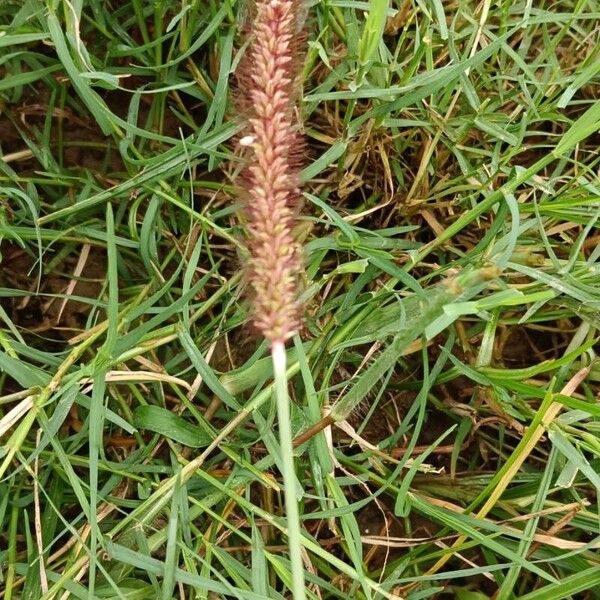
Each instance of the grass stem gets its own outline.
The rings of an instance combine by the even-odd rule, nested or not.
[[[278,417],[281,454],[281,460],[288,534],[288,543],[292,574],[292,592],[294,600],[305,600],[306,596],[305,592],[304,569],[302,559],[302,552],[299,513],[296,495],[296,479],[293,454],[291,421],[286,370],[286,356],[284,344],[280,342],[274,342],[271,348],[275,383],[274,388]]]

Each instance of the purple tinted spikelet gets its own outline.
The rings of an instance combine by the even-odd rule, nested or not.
[[[296,56],[296,16],[297,0],[256,0],[251,33],[252,37],[242,74],[238,79],[240,86],[238,93],[245,96],[243,103],[247,119],[247,128],[239,142],[247,151],[248,166],[242,176],[243,180],[242,190],[247,206],[248,232],[250,256],[250,282],[253,289],[253,316],[255,325],[270,343],[283,342],[293,335],[299,326],[299,308],[297,300],[297,284],[301,266],[300,247],[293,234],[294,221],[300,199],[298,168],[298,148],[301,143],[294,118],[297,61]]]

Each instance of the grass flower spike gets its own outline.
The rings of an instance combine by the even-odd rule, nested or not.
[[[296,285],[301,266],[299,247],[293,235],[294,219],[300,197],[298,178],[298,149],[300,141],[294,122],[296,47],[297,2],[289,0],[267,0],[256,2],[251,44],[243,75],[244,94],[248,119],[248,131],[239,143],[248,148],[248,166],[243,176],[247,204],[249,244],[251,256],[251,270],[250,279],[254,294],[254,323],[271,343],[284,342],[298,329],[299,311],[296,296]]]
[[[292,582],[291,589],[294,600],[304,600],[306,596],[302,555],[301,533],[297,500],[297,482],[294,465],[290,408],[287,386],[285,341],[296,332],[299,322],[299,309],[297,299],[297,281],[301,268],[299,244],[294,237],[294,220],[300,198],[298,171],[300,140],[294,121],[298,38],[297,25],[298,0],[256,0],[250,46],[239,80],[245,106],[240,106],[248,119],[248,128],[239,143],[247,152],[248,165],[243,176],[243,193],[247,199],[248,235],[250,254],[250,277],[254,298],[253,315],[256,326],[270,343],[274,376],[274,396],[277,407],[281,453],[280,466],[283,478],[287,530]]]

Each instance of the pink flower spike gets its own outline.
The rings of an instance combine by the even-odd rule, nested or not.
[[[298,151],[301,141],[294,118],[294,110],[297,73],[297,0],[256,0],[254,21],[251,30],[252,38],[239,80],[241,91],[252,104],[245,107],[247,127],[239,143],[246,151],[248,165],[242,176],[244,181],[240,187],[247,204],[249,249],[250,253],[250,282],[253,292],[253,319],[256,326],[270,343],[283,343],[297,331],[301,317],[297,299],[297,285],[302,266],[299,244],[292,233],[301,196],[298,173]]]

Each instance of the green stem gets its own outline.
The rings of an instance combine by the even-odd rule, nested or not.
[[[286,370],[286,354],[284,345],[280,342],[274,342],[271,350],[274,374],[274,390],[277,407],[279,430],[283,481],[287,522],[288,543],[292,574],[292,593],[294,600],[305,600],[306,596],[305,592],[304,569],[303,565],[299,514],[296,496],[296,480],[292,442],[292,433]]]

